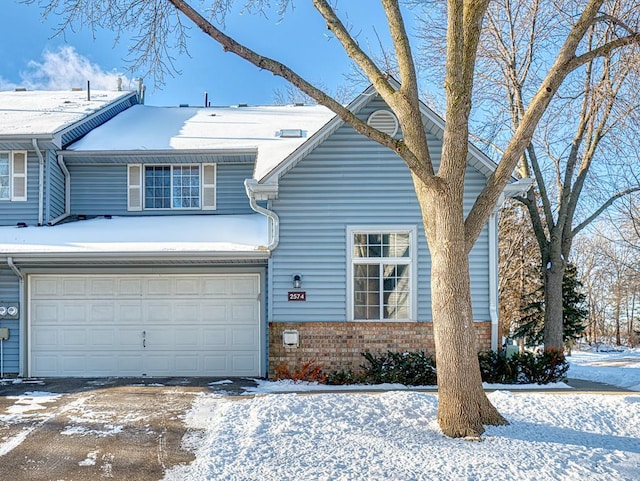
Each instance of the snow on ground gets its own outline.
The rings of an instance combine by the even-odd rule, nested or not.
[[[568,357],[570,368],[568,372],[568,377],[605,383],[614,385],[634,391],[640,391],[640,349],[627,349],[618,351],[607,350],[606,352],[591,350],[574,351],[572,355]]]
[[[396,385],[345,387],[301,383],[260,381],[249,393],[256,396],[239,399],[210,394],[198,397],[186,418],[190,431],[184,439],[184,447],[195,452],[195,462],[168,470],[164,479],[168,481],[213,480],[237,481],[244,480],[421,480],[635,480],[640,479],[640,394],[573,394],[568,390],[558,393],[496,391],[489,394],[490,400],[509,421],[510,426],[488,427],[481,443],[443,437],[437,423],[437,397],[434,392],[418,392]],[[628,351],[624,353],[595,353],[573,352],[569,377],[595,380],[628,387],[640,384],[640,351]],[[549,388],[569,387],[560,382]],[[363,393],[357,389],[383,390]],[[492,390],[501,386],[487,385]]]
[[[197,399],[186,420],[193,433],[184,443],[195,451],[196,459],[193,463],[168,470],[164,480],[195,480],[475,480],[631,480],[640,477],[640,396],[493,392],[488,397],[511,423],[508,427],[489,427],[481,443],[447,438],[441,434],[436,421],[437,397],[429,392],[391,391],[382,393],[364,393],[272,394],[239,400],[215,395],[203,395]]]

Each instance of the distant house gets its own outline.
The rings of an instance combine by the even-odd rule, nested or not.
[[[136,93],[97,92],[87,101],[85,92],[1,92],[0,97],[0,309],[0,328],[8,328],[8,339],[3,341],[3,372],[31,376],[266,376],[283,362],[291,367],[312,360],[329,369],[359,367],[362,351],[433,350],[430,296],[430,261],[419,209],[408,169],[393,152],[360,135],[325,108],[317,106],[152,107],[138,104]],[[471,277],[474,314],[481,349],[497,345],[497,224],[493,215],[471,253]],[[371,87],[350,104],[358,116],[392,135],[401,136],[395,117]],[[466,180],[465,209],[469,209],[495,165],[471,145]],[[434,160],[439,158],[443,121],[425,106],[422,110]]]

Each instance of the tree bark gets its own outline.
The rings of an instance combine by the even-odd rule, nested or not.
[[[451,437],[479,437],[484,431],[484,425],[503,425],[508,423],[489,401],[483,389],[478,360],[477,337],[472,314],[468,255],[464,231],[464,221],[458,189],[445,187],[436,192],[428,190],[415,175],[414,182],[425,226],[429,226],[426,232],[431,258],[431,273],[432,307],[439,397],[438,422],[444,434]]]
[[[562,351],[563,343],[563,281],[565,269],[565,264],[560,255],[551,255],[544,269],[544,293],[545,311],[543,337],[544,347],[545,351],[555,350]]]

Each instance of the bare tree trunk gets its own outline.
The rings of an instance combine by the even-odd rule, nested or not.
[[[545,351],[554,350],[561,350],[563,345],[563,281],[565,269],[565,263],[562,259],[561,255],[551,245],[549,250],[552,251],[549,256],[545,256],[547,261],[544,271],[544,280],[545,314],[543,335]]]
[[[621,311],[620,307],[621,301],[620,288],[618,287],[616,296],[615,317],[615,341],[617,346],[621,346],[621,337],[620,316],[620,311]]]
[[[453,437],[477,437],[485,431],[483,425],[497,425],[508,424],[489,401],[483,389],[478,360],[477,335],[473,321],[470,286],[468,254],[466,248],[463,217],[460,202],[455,202],[448,191],[453,189],[444,189],[435,195],[428,195],[424,186],[414,177],[418,199],[422,209],[425,225],[432,227],[427,231],[428,242],[431,258],[432,307],[438,378],[439,407],[438,422],[444,434]]]

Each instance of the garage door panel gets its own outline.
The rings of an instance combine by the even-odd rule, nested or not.
[[[260,321],[259,274],[238,275],[191,275],[187,276],[153,275],[125,275],[29,276],[30,308],[30,366],[32,375],[65,376],[124,376],[155,375],[260,376]]]
[[[147,279],[146,286],[146,291],[145,293],[147,297],[164,297],[172,295],[172,278],[151,278]]]
[[[117,288],[114,292],[116,293],[118,297],[126,297],[124,298],[133,297],[142,297],[143,293],[143,281],[140,279],[118,279],[116,284]]]
[[[56,324],[60,318],[58,314],[58,304],[55,302],[44,302],[36,304],[32,307],[31,312],[31,317],[33,321],[36,321],[40,324]]]
[[[236,348],[242,348],[246,349],[251,348],[257,348],[259,343],[255,330],[248,327],[243,328],[235,328],[231,329],[231,347]]]
[[[252,353],[246,353],[244,354],[236,354],[231,357],[231,367],[234,372],[246,373],[242,375],[249,375],[257,369],[258,358]]]
[[[202,333],[203,329],[199,328],[183,328],[175,332],[174,340],[176,349],[184,350],[187,349],[195,349],[201,347],[203,339]]]
[[[230,303],[229,307],[230,313],[229,312],[230,320],[234,323],[243,323],[255,319],[258,314],[258,307],[255,302],[239,302],[235,303]]]
[[[86,329],[78,328],[67,328],[60,331],[61,339],[62,337],[61,347],[64,349],[86,349],[88,345],[87,340],[87,334]]]
[[[31,342],[34,348],[41,349],[46,349],[55,348],[59,343],[58,337],[59,331],[56,327],[43,327],[33,332],[31,338]]]

